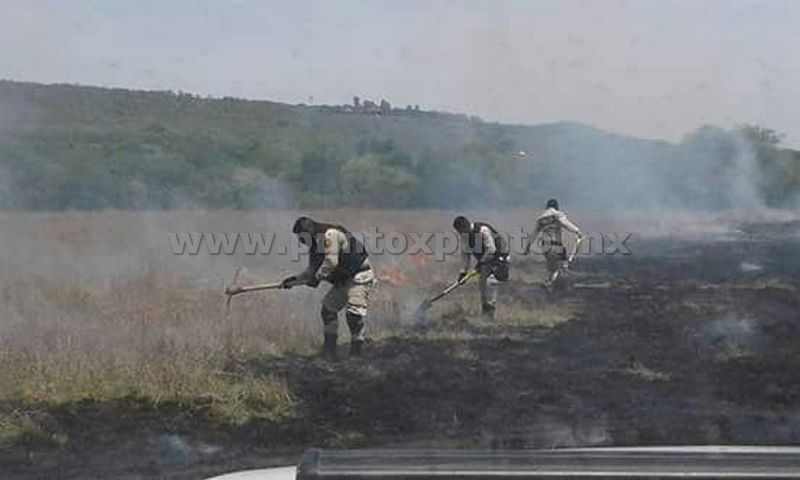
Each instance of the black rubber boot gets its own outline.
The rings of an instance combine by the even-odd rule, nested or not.
[[[338,336],[333,334],[324,334],[324,341],[322,353],[322,357],[326,360],[334,362],[338,360],[337,353],[337,346]]]
[[[352,339],[350,345],[350,357],[360,357],[362,353],[364,343],[364,339]]]
[[[346,314],[346,318],[351,335],[350,352],[350,356],[357,357],[362,354],[364,340],[361,335],[364,327],[364,321],[363,316],[348,312]]]
[[[489,304],[483,304],[482,307],[482,313],[484,317],[488,320],[494,320],[496,308],[495,305]]]
[[[330,361],[337,361],[337,341],[338,337],[337,333],[337,312],[328,309],[323,306],[320,312],[324,328],[324,343],[322,353],[323,358]]]

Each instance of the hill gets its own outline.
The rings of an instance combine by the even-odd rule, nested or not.
[[[497,206],[541,201],[555,195],[578,207],[611,208],[691,207],[708,209],[792,205],[800,188],[800,153],[779,149],[780,136],[756,126],[731,131],[705,126],[678,144],[619,136],[574,122],[531,126],[490,124],[475,117],[406,109],[364,113],[341,107],[295,105],[230,98],[205,98],[181,92],[148,92],[69,85],[53,85],[0,81],[0,208],[13,209],[57,210],[61,209],[215,207],[249,208],[298,206],[449,207]]]

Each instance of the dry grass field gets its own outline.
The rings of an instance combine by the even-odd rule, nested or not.
[[[133,398],[157,405],[168,402],[187,407],[199,406],[222,421],[238,425],[255,417],[279,418],[292,412],[293,399],[284,380],[274,375],[232,375],[229,366],[250,359],[288,354],[314,356],[321,333],[318,306],[322,292],[305,288],[238,296],[229,315],[225,315],[222,289],[239,266],[248,268],[242,281],[275,280],[302,269],[304,264],[279,255],[211,255],[202,250],[199,255],[174,255],[167,235],[172,232],[277,232],[285,245],[295,213],[286,211],[237,212],[233,211],[200,211],[135,213],[113,211],[94,213],[36,214],[2,214],[2,322],[0,326],[0,383],[3,401],[10,405],[58,406],[79,402]],[[430,263],[421,273],[401,255],[377,266],[408,277],[403,288],[381,284],[375,294],[369,334],[376,339],[393,333],[398,327],[397,320],[408,303],[422,300],[426,286],[438,287],[455,266]],[[335,211],[317,214],[320,218],[349,225],[353,230],[374,226],[382,230],[432,232],[448,227],[451,213]],[[67,441],[64,436],[43,427],[22,408],[5,413],[0,422],[0,438],[8,443],[28,435],[33,440]],[[419,291],[409,283],[424,278]]]
[[[200,211],[174,212],[10,213],[0,214],[0,464],[7,476],[36,477],[57,471],[64,477],[163,475],[190,476],[270,463],[310,446],[434,445],[523,448],[583,444],[690,443],[754,441],[783,443],[800,441],[796,357],[800,241],[797,221],[782,213],[748,223],[735,214],[683,217],[600,219],[574,214],[585,231],[635,232],[629,256],[589,256],[580,258],[564,289],[548,296],[536,285],[543,277],[541,258],[514,259],[513,280],[503,287],[497,321],[488,323],[479,316],[476,287],[470,284],[434,307],[427,322],[415,323],[409,314],[419,302],[445,286],[458,269],[457,257],[438,262],[409,255],[376,255],[373,262],[379,278],[368,323],[371,341],[366,359],[329,365],[315,357],[322,332],[317,310],[326,286],[238,295],[226,315],[222,290],[238,267],[247,267],[246,280],[277,280],[304,267],[282,255],[173,255],[169,232],[278,232],[283,242],[297,211]],[[305,213],[361,231],[447,232],[453,211],[332,210]],[[530,211],[506,213],[468,212],[505,230],[529,223]],[[340,342],[348,339],[342,320]],[[114,468],[102,462],[115,457]]]

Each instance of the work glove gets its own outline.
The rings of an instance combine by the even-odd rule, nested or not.
[[[466,276],[467,275],[467,271],[465,270],[461,270],[458,275],[457,282],[461,282]]]
[[[281,288],[287,289],[291,288],[296,285],[298,281],[298,277],[296,276],[291,276],[286,278],[281,281]]]
[[[316,276],[311,276],[306,283],[306,285],[310,287],[315,288],[319,286],[321,280]]]

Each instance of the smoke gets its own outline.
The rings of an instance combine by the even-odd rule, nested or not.
[[[529,166],[533,193],[541,204],[547,196],[560,198],[565,207],[586,211],[645,212],[660,214],[667,210],[714,211],[734,209],[761,210],[766,206],[760,191],[762,182],[761,171],[752,143],[739,131],[729,131],[713,127],[704,127],[689,135],[679,144],[622,137],[577,124],[557,124],[541,127],[537,138],[531,134],[517,139],[517,144],[535,153],[534,160]]]
[[[704,327],[703,332],[703,336],[710,345],[716,347],[720,347],[742,349],[751,349],[760,345],[762,339],[759,331],[754,321],[748,318],[740,318],[730,313],[729,315],[716,319]]]
[[[701,208],[716,210],[722,209],[745,210],[759,210],[765,207],[764,197],[760,194],[761,172],[755,152],[755,145],[744,134],[741,130],[727,131],[714,127],[706,126],[687,136],[681,147],[685,159],[677,165],[688,173],[678,179],[688,186],[688,201],[694,200],[692,193],[698,197]]]
[[[253,168],[240,168],[233,170],[232,181],[241,193],[241,203],[244,208],[290,208],[295,206],[294,193],[290,186],[281,180],[270,177],[260,170]]]
[[[726,202],[734,209],[740,210],[744,209],[748,210],[761,209],[765,207],[764,199],[759,192],[759,186],[761,182],[761,172],[758,165],[753,145],[740,134],[734,134],[732,140],[734,147],[729,168],[722,170],[724,175],[724,183],[727,187],[726,191],[727,195]]]

